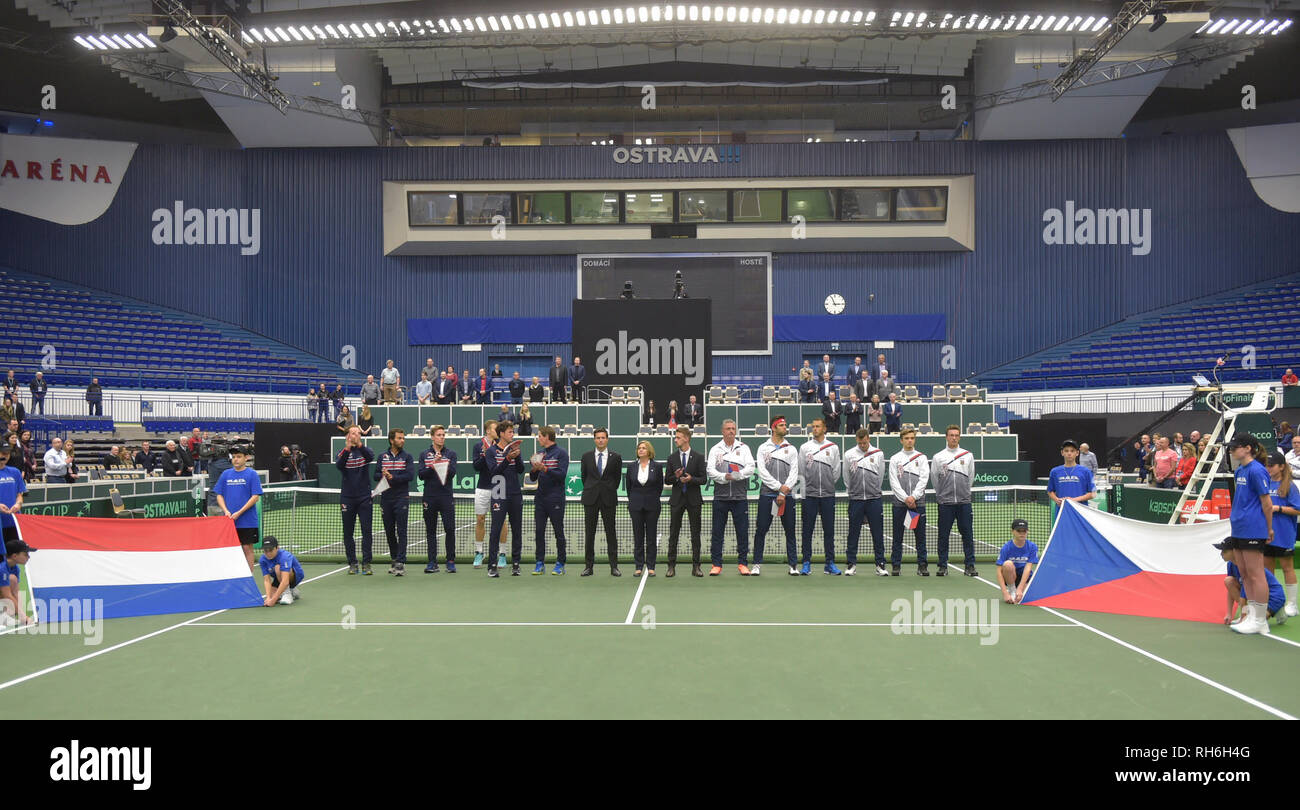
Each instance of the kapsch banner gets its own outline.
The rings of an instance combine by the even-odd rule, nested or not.
[[[704,401],[703,390],[712,380],[712,302],[707,299],[651,299],[574,300],[572,310],[572,346],[574,355],[581,358],[587,371],[586,384],[590,386],[638,385],[644,389],[646,399],[655,401],[658,418],[664,421],[669,401],[676,401],[682,414],[689,397],[694,394],[701,405]]]

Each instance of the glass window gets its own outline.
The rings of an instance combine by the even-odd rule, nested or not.
[[[458,220],[458,201],[456,193],[434,192],[409,192],[408,197],[408,224],[413,227],[437,225],[456,225]]]
[[[518,224],[565,224],[565,192],[517,192]]]
[[[733,222],[781,222],[781,191],[777,189],[747,189],[732,191],[732,202]]]
[[[788,193],[788,204],[787,215],[791,217],[798,215],[804,216],[806,221],[833,221],[837,219],[836,202],[836,193],[834,189],[789,189]]]
[[[618,223],[620,215],[618,192],[593,192],[575,191],[570,193],[571,219],[574,224],[597,224]]]
[[[500,215],[504,217],[506,222],[511,222],[513,218],[512,211],[512,194],[508,192],[473,192],[464,194],[465,213],[463,222],[467,225],[492,225],[494,216]]]
[[[639,191],[625,193],[626,207],[626,223],[673,223],[673,193],[669,191]]]
[[[679,222],[727,222],[727,191],[695,191],[685,190],[678,192],[679,214]]]
[[[843,189],[841,200],[841,221],[888,221],[890,217],[890,206],[892,189]]]
[[[947,187],[904,187],[897,190],[896,220],[901,221],[946,221]]]

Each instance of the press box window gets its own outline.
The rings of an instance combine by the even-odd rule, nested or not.
[[[583,192],[576,191],[570,192],[571,220],[573,224],[617,224],[620,218],[619,197],[618,192]]]
[[[748,189],[731,191],[733,222],[781,222],[781,191],[777,189]]]
[[[678,191],[679,211],[678,222],[727,222],[727,191]]]
[[[505,222],[511,222],[513,218],[512,194],[507,192],[489,192],[487,193],[465,193],[464,198],[465,214],[464,221],[465,225],[492,225],[494,217],[499,215],[503,217]]]
[[[892,189],[842,189],[840,220],[845,221],[889,221],[890,215]]]
[[[435,192],[409,192],[408,197],[408,222],[411,227],[442,225],[457,225],[459,211],[457,195],[453,193]]]
[[[645,191],[625,193],[626,217],[626,223],[673,223],[673,192]]]
[[[517,192],[518,217],[517,224],[565,224],[565,192]]]
[[[787,213],[789,217],[800,215],[808,222],[819,221],[833,221],[837,219],[836,190],[832,189],[791,189],[787,191],[788,199],[788,208]]]
[[[902,187],[897,190],[897,198],[895,219],[899,221],[946,221],[947,187]]]

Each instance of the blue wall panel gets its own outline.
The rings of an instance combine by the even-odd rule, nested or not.
[[[383,180],[648,178],[667,177],[975,175],[977,248],[971,253],[786,253],[774,257],[774,313],[820,315],[826,294],[844,294],[849,315],[947,314],[947,342],[956,347],[957,369],[940,369],[942,341],[901,344],[890,354],[906,381],[953,381],[1142,311],[1299,270],[1300,218],[1268,208],[1255,196],[1224,134],[1151,139],[1032,142],[895,142],[872,144],[781,144],[744,146],[739,164],[617,164],[603,147],[217,150],[148,146],[139,148],[108,213],[86,226],[66,227],[0,211],[0,263],[233,323],[333,360],[345,344],[356,347],[360,369],[378,369],[388,357],[413,370],[428,356],[477,369],[490,353],[514,352],[511,344],[460,357],[459,347],[407,347],[407,317],[552,317],[566,314],[576,285],[573,256],[383,257],[381,184]],[[1042,212],[1068,201],[1087,208],[1152,208],[1154,232],[1151,254],[1136,257],[1124,246],[1049,246],[1042,242]],[[176,200],[194,207],[261,208],[261,252],[246,258],[233,246],[154,246],[150,213]],[[720,357],[714,365],[718,374],[779,374],[829,346],[776,343],[773,357]],[[529,344],[528,352],[556,352],[561,346]],[[845,342],[840,354],[870,348]]]

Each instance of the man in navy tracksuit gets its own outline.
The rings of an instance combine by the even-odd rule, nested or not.
[[[353,426],[348,430],[344,448],[336,457],[336,466],[342,474],[341,497],[341,506],[343,525],[343,542],[348,564],[348,575],[358,574],[358,568],[354,538],[354,529],[357,518],[361,519],[362,549],[362,562],[361,573],[371,576],[372,542],[372,503],[369,464],[374,461],[374,453],[362,443],[359,427]]]
[[[381,509],[384,528],[392,562],[388,573],[397,576],[403,576],[407,545],[407,524],[409,508],[409,484],[414,477],[415,465],[413,457],[404,450],[404,430],[394,429],[389,432],[389,449],[381,457],[374,476],[376,481],[387,480],[388,486],[381,494]]]
[[[522,551],[522,494],[520,475],[524,470],[519,447],[514,441],[514,425],[508,421],[497,424],[498,443],[488,447],[484,453],[484,464],[488,472],[491,489],[490,512],[491,516],[488,577],[499,578],[498,565],[501,534],[508,516],[511,528],[511,576],[520,576],[519,564]]]
[[[432,445],[421,454],[418,464],[418,475],[424,483],[423,495],[424,515],[428,553],[428,563],[424,573],[438,573],[436,531],[439,516],[442,521],[445,540],[447,573],[455,573],[455,520],[453,490],[452,486],[456,469],[457,457],[453,449],[445,447],[445,426],[436,425],[431,429]],[[439,471],[442,462],[446,462],[445,477],[440,478]]]
[[[549,519],[555,533],[557,549],[556,563],[552,571],[552,575],[564,575],[567,559],[564,520],[567,473],[570,461],[567,451],[556,443],[554,427],[545,424],[538,429],[537,442],[542,449],[529,474],[530,479],[539,482],[535,498],[535,536],[536,560],[533,575],[542,575],[545,570],[545,540],[546,524]]]

